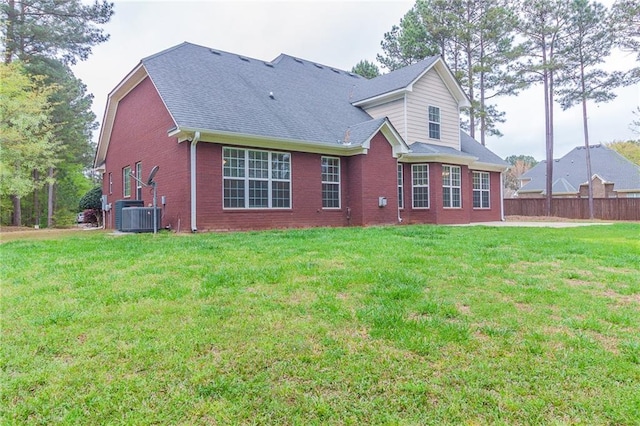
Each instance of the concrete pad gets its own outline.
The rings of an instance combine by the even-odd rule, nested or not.
[[[611,225],[614,223],[608,222],[564,222],[542,221],[497,221],[493,222],[478,222],[466,224],[449,225],[452,226],[478,226],[501,227],[538,227],[561,228],[575,227],[599,225]]]

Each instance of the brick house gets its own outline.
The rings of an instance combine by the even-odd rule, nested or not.
[[[613,150],[603,145],[590,145],[591,171],[593,198],[640,198],[640,167]],[[554,160],[552,193],[554,198],[588,198],[588,188],[586,158],[586,149],[581,146],[575,148],[559,159]],[[518,198],[542,198],[546,196],[546,161],[542,161],[525,173],[520,177],[521,187],[517,192]]]
[[[294,227],[368,225],[406,223],[461,223],[502,220],[501,182],[506,163],[459,129],[459,110],[470,103],[441,58],[436,56],[371,80],[341,70],[282,54],[270,63],[188,43],[184,43],[142,60],[109,95],[94,164],[103,175],[103,193],[112,205],[116,200],[139,199],[149,206],[152,196],[131,175],[144,179],[154,165],[160,168],[155,179],[162,202],[162,226],[182,231],[256,229]],[[106,227],[114,227],[114,210],[107,212]]]

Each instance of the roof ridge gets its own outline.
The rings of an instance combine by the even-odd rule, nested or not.
[[[280,53],[272,62],[272,63],[276,64],[281,61],[284,57],[290,58],[297,62],[303,63],[307,63],[314,66],[318,68],[325,68],[329,70],[333,70],[335,72],[343,73],[349,76],[358,78],[366,80],[365,78],[355,73],[339,68],[335,66],[328,65],[318,62],[303,58],[298,57],[284,53]]]

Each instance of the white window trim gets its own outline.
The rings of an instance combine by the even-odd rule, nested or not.
[[[131,166],[127,165],[129,166],[125,166],[122,170],[123,182],[123,198],[131,198]],[[128,182],[129,193],[128,196],[126,192],[127,187],[127,183]]]
[[[430,170],[429,164],[424,164],[412,164],[411,171],[411,191],[412,205],[412,209],[421,210],[425,210],[430,209],[430,178],[429,174]],[[427,187],[427,207],[422,206],[418,207],[415,206],[414,193],[414,187]],[[424,166],[426,167],[427,185],[415,185],[414,181],[415,167]]]
[[[236,210],[244,211],[249,210],[292,210],[292,169],[291,164],[292,162],[291,153],[282,151],[273,151],[226,146],[222,150],[222,204],[223,210],[231,211]],[[245,207],[225,207],[224,198],[224,184],[225,180],[244,180],[244,197]],[[228,177],[224,176],[225,156],[225,149],[232,149],[244,152],[244,164],[245,176],[241,178],[235,177]],[[268,207],[249,207],[249,184],[250,180],[261,181],[268,181]],[[249,178],[249,151],[260,152],[264,152],[268,153],[268,178]],[[289,207],[273,207],[272,189],[272,182],[289,182]],[[277,179],[272,177],[272,154],[281,155],[289,155],[289,179]]]
[[[398,190],[398,208],[400,209],[404,209],[404,203],[405,205],[404,198],[404,175],[403,164],[398,162],[397,167]]]
[[[113,192],[113,181],[112,172],[109,172],[108,175],[108,192],[110,196]]]
[[[427,105],[427,117],[428,127],[427,125],[428,138],[434,140],[442,140],[442,119],[441,108],[437,106],[433,105]],[[431,137],[431,130],[430,132],[431,123],[438,125],[438,137],[436,138]],[[438,121],[431,121],[431,116],[430,111],[431,107],[437,109],[438,113]]]
[[[445,202],[444,194],[443,190],[443,209],[462,209],[463,205],[462,188],[462,169],[460,166],[450,165],[442,165],[442,171],[444,175],[445,167],[449,167],[449,172],[451,175],[451,170],[456,167],[459,171],[460,181],[460,185],[458,186],[451,184],[451,178],[449,179],[450,183],[449,185],[445,185],[444,177],[442,180],[442,188],[450,188],[450,193],[449,206],[444,206],[444,200]],[[452,206],[453,198],[452,193],[454,188],[458,188],[460,191],[460,206]]]
[[[137,162],[136,164],[135,162],[136,176],[137,179],[135,179],[136,185],[136,199],[142,200],[142,166],[141,162]],[[138,194],[140,194],[140,196],[138,199]]]
[[[328,159],[337,160],[338,168],[338,182],[332,181],[326,181],[322,179],[322,169],[321,172],[321,185],[327,184],[334,185],[338,185],[338,207],[325,207],[323,198],[320,202],[323,204],[322,209],[327,210],[341,210],[341,200],[342,196],[341,191],[341,170],[342,172],[341,162],[339,157],[325,156],[321,156],[321,166],[324,159]]]
[[[473,206],[474,209],[479,209],[486,210],[491,208],[491,176],[489,172],[484,172],[474,171],[472,175],[473,179],[473,193],[480,192],[480,202],[482,205],[482,193],[484,192],[488,193],[488,206],[478,206],[480,207]],[[480,175],[480,186],[482,186],[482,176],[487,174],[488,187],[487,189],[481,188],[475,189],[475,176],[476,174]]]

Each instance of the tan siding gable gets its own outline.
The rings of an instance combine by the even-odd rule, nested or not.
[[[375,119],[387,117],[395,128],[400,134],[406,140],[404,112],[404,98],[400,99],[365,109],[367,110],[365,111]]]
[[[413,91],[407,94],[407,143],[411,144],[418,141],[452,147],[459,150],[460,146],[459,110],[458,104],[436,71],[432,69],[413,85]],[[441,140],[429,139],[428,122],[428,105],[440,107],[441,129]]]

